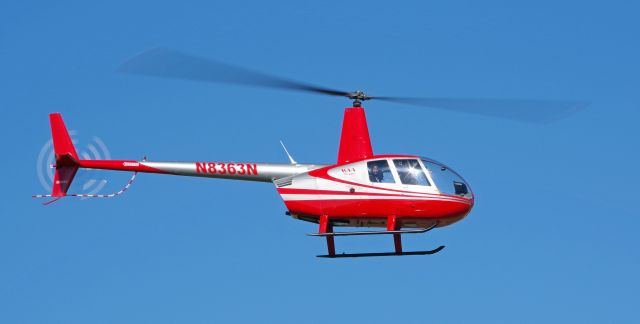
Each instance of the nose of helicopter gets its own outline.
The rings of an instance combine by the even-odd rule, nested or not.
[[[427,158],[422,157],[422,162],[426,168],[431,178],[441,194],[450,197],[451,200],[458,201],[469,206],[467,212],[474,206],[474,195],[468,183],[457,173],[443,164]]]
[[[454,202],[452,200],[451,205],[451,212],[453,217],[457,216],[463,218],[471,211],[474,205],[474,200],[473,196],[472,196],[468,198],[464,197],[460,197],[463,199],[460,199]]]
[[[440,225],[438,226],[445,226],[450,225],[459,221],[465,218],[469,214],[472,209],[474,205],[474,197],[465,198],[467,197],[453,197],[449,195],[443,195],[444,200],[439,203],[439,211],[429,216],[437,218]]]

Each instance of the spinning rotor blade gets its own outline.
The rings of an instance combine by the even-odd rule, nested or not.
[[[412,105],[429,107],[529,122],[550,122],[567,116],[584,107],[585,103],[569,101],[537,100],[499,99],[447,98],[421,98],[377,96],[369,96],[361,91],[345,91],[322,87],[290,79],[280,77],[258,71],[188,54],[165,48],[156,48],[144,52],[134,57],[122,65],[119,70],[125,73],[166,78],[210,82],[218,82],[307,92],[344,97],[354,100],[354,106],[359,105],[361,101],[373,99]]]
[[[283,89],[303,91],[328,95],[349,97],[350,92],[331,89],[317,86],[268,74],[263,72],[227,64],[213,60],[195,56],[164,48],[156,48],[144,52],[132,58],[121,66],[119,71],[126,73],[158,77],[209,82],[218,82]]]
[[[501,99],[463,98],[427,98],[377,97],[375,96],[371,99],[375,99],[417,106],[421,106],[460,112],[475,114],[521,121],[541,123],[549,122],[566,117],[588,105],[584,102],[570,101],[541,100]]]

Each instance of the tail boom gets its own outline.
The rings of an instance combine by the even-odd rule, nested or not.
[[[80,160],[71,138],[60,113],[53,113],[49,116],[56,162],[53,187],[50,195],[39,195],[35,197],[53,197],[58,199],[66,195],[79,168],[151,173],[202,177],[265,182],[271,182],[278,179],[299,174],[323,167],[322,165],[284,164],[254,163],[219,162],[154,162],[130,160]],[[74,194],[71,196],[87,196],[80,194]]]
[[[322,165],[283,164],[230,162],[157,162],[126,160],[82,160],[78,163],[81,168],[115,170],[122,171],[152,173],[176,175],[227,179],[264,182],[271,182],[274,180],[310,171],[311,170],[322,167]]]

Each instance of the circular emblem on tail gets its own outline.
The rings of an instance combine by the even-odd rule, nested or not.
[[[110,153],[104,141],[97,136],[93,136],[88,139],[81,138],[76,131],[68,131],[74,146],[78,151],[79,158],[83,160],[107,160],[111,159]],[[56,159],[53,142],[51,139],[44,143],[38,155],[36,166],[36,170],[39,181],[44,190],[50,191],[53,185]],[[99,170],[91,170],[79,169],[75,177],[74,184],[74,192],[91,195],[99,192],[107,185],[106,172]]]

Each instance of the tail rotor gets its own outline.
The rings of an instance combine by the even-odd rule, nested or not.
[[[54,198],[42,205],[47,205],[67,196],[86,198],[108,198],[118,196],[129,188],[136,176],[135,172],[126,185],[119,191],[109,194],[97,194],[107,183],[106,179],[96,179],[95,175],[87,179],[87,173],[78,172],[82,167],[82,162],[89,160],[110,160],[110,153],[102,140],[94,136],[88,144],[80,151],[76,150],[72,136],[74,133],[68,131],[60,113],[53,113],[49,115],[52,134],[52,139],[43,146],[38,158],[38,174],[42,185],[46,188],[51,187],[51,194],[33,195],[34,198]],[[74,180],[85,182],[81,184],[80,193],[68,194],[69,188]],[[97,171],[85,171],[93,173]]]

